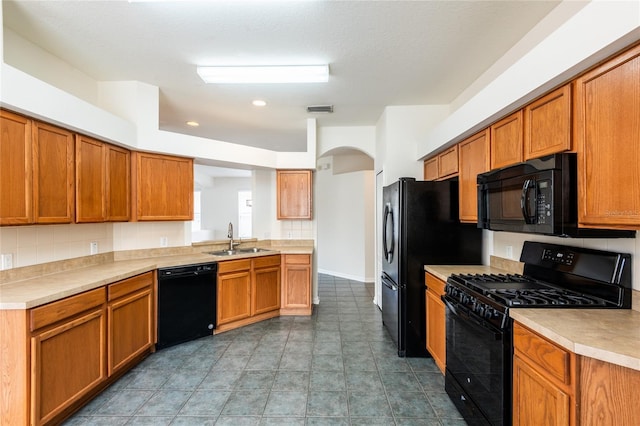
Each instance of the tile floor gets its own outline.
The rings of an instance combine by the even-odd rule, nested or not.
[[[431,359],[399,357],[382,323],[380,310],[373,304],[373,285],[319,274],[319,302],[311,317],[282,317],[165,349],[151,355],[65,422],[65,425],[367,425],[466,425],[444,391],[443,377]]]

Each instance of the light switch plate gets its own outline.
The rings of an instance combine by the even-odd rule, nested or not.
[[[160,237],[160,246],[163,247],[167,247],[168,245],[168,238],[164,236],[162,237]]]
[[[92,242],[90,242],[90,254],[93,255],[98,253],[98,242],[94,241]]]

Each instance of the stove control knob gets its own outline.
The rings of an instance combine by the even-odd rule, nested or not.
[[[477,305],[477,306],[474,310],[479,316],[483,317],[485,314],[485,307],[482,305]]]
[[[491,319],[494,315],[496,313],[494,309],[490,307],[487,307],[484,313],[484,317],[487,319]]]

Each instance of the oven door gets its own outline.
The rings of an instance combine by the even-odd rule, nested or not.
[[[443,297],[446,307],[446,364],[445,389],[469,425],[507,425],[511,423],[511,329],[499,330],[477,318],[464,307],[456,305],[454,301]]]

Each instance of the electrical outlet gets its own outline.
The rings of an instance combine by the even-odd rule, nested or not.
[[[93,241],[91,242],[90,243],[90,254],[93,255],[98,253],[98,242],[94,241]]]
[[[513,246],[509,246],[511,245],[505,247],[505,254],[507,258],[512,259],[513,255]]]
[[[292,231],[288,231],[287,236],[290,240],[293,236],[293,235]]]
[[[160,246],[163,247],[167,247],[168,245],[168,238],[165,236],[161,237],[160,238]]]
[[[14,268],[13,267],[13,257],[12,253],[8,253],[6,254],[2,254],[1,256],[1,260],[0,269],[5,270]]]

